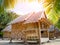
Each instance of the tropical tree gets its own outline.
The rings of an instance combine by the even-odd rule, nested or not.
[[[6,10],[4,9],[9,8],[13,8],[14,4],[13,5],[14,1],[15,0],[0,0],[0,32],[4,27],[5,29],[6,24],[8,23],[12,20],[16,18],[18,16],[14,13],[10,13],[6,12]],[[12,2],[13,2],[13,3],[12,4]],[[9,6],[9,4],[10,4],[10,5]]]
[[[46,14],[48,19],[57,27],[60,28],[60,22],[59,24],[60,20],[60,0],[43,0],[43,4],[45,11]]]
[[[3,33],[2,31],[1,33],[1,29],[2,30],[6,27],[7,23],[8,23],[12,20],[16,18],[18,16],[14,13],[10,13],[6,12],[6,9],[9,8],[13,8],[16,0],[0,0],[0,37],[2,37]]]

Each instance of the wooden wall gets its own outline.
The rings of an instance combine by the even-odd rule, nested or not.
[[[24,25],[21,23],[14,23],[16,24],[12,24],[12,26],[11,37],[17,39],[21,39],[22,37],[22,30],[25,30],[25,25]]]
[[[11,34],[11,32],[5,31],[3,33],[3,38],[10,38]]]

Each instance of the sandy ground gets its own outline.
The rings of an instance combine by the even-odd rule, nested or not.
[[[48,39],[40,39],[45,41],[43,41],[44,43],[40,45],[60,45],[60,39],[50,40],[50,42],[45,42],[49,40]],[[25,45],[22,43],[17,43],[20,41],[14,40],[12,41],[15,43],[9,43],[9,40],[1,40],[0,38],[0,45]],[[30,45],[39,45],[37,44],[27,44]],[[22,42],[21,40],[20,42]]]
[[[54,39],[56,40],[52,40],[48,43],[41,44],[44,45],[60,45],[60,39]]]

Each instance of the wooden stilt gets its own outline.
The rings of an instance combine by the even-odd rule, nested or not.
[[[10,42],[11,44],[12,42],[12,33],[11,31]]]
[[[24,45],[27,45],[26,35],[24,31],[23,30],[24,35],[23,33],[24,37]]]
[[[12,37],[10,40],[10,43],[12,43]]]
[[[47,28],[48,37],[49,39],[49,30]],[[46,41],[49,42],[49,41],[50,40]]]
[[[38,32],[39,41],[39,45],[41,45],[41,33],[40,26],[40,22],[38,22],[38,26],[39,28],[37,32]]]

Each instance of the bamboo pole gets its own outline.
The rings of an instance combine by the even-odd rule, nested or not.
[[[49,29],[45,30],[47,31],[47,34],[49,40]],[[49,41],[50,40],[46,41],[49,42]]]
[[[38,20],[38,26],[39,28],[37,32],[38,32],[39,41],[39,45],[41,45],[41,33],[40,26],[40,22]]]
[[[12,33],[11,31],[10,39],[10,43],[12,43]]]
[[[25,31],[23,31],[24,35],[24,45],[28,45],[27,42],[26,35]],[[25,30],[27,30],[27,26],[26,28],[27,25],[25,23]]]

